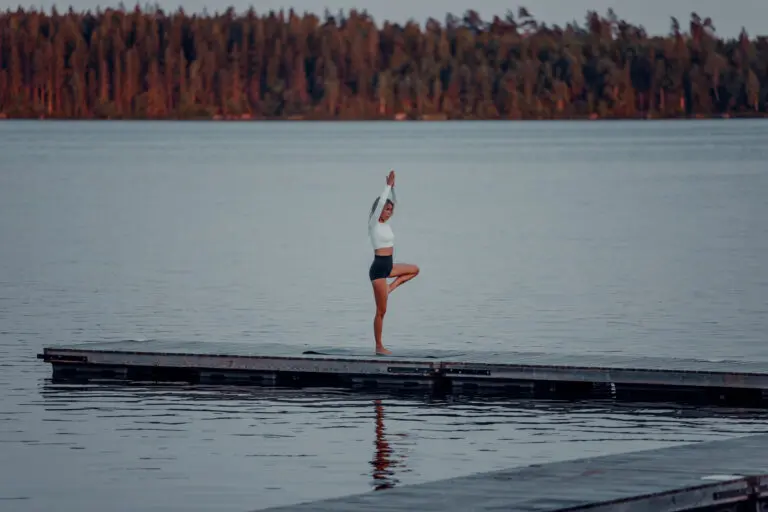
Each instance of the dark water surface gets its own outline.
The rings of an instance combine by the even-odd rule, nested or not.
[[[740,359],[768,361],[768,122],[550,123],[72,123],[0,122],[0,511],[48,510],[151,511],[199,510],[244,511],[508,467],[767,431],[763,412],[654,406],[377,396],[346,392],[219,388],[61,385],[49,383],[50,368],[34,358],[41,347],[51,343],[132,338],[370,346],[373,303],[367,271],[371,255],[366,233],[367,214],[391,166],[398,170],[398,206],[393,222],[398,260],[420,264],[422,275],[393,294],[385,324],[385,342],[392,348],[494,349]]]

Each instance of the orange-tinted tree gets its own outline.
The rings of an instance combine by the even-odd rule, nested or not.
[[[358,119],[392,118],[511,119],[751,116],[768,115],[768,38],[750,39],[745,32],[732,41],[716,37],[712,20],[693,13],[686,28],[672,17],[669,35],[651,37],[641,28],[620,19],[610,9],[605,17],[589,11],[583,25],[549,26],[534,19],[525,7],[487,22],[471,9],[460,18],[449,14],[443,24],[430,18],[423,28],[414,23],[377,25],[365,12],[318,15],[276,12],[260,16],[252,9],[240,16],[231,9],[213,16],[187,15],[182,9],[170,15],[157,8],[142,10],[137,7],[82,13],[15,10],[0,13],[0,114],[4,117],[97,118],[207,118],[214,117]]]

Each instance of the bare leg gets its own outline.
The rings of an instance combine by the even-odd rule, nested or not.
[[[391,352],[385,348],[382,343],[382,333],[383,319],[386,313],[388,294],[388,289],[386,279],[376,279],[372,282],[376,307],[376,311],[374,321],[374,332],[376,347],[376,353],[382,355],[391,354]]]
[[[409,264],[399,263],[393,265],[393,268],[390,274],[390,277],[395,277],[395,280],[389,284],[388,293],[390,293],[403,284],[414,278],[419,274],[420,270],[417,265]]]

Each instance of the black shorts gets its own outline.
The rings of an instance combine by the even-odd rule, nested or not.
[[[393,267],[393,255],[386,256],[374,255],[374,259],[369,270],[369,277],[371,281],[377,279],[389,277]]]

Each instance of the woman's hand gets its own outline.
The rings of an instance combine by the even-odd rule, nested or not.
[[[386,180],[387,185],[394,187],[395,183],[395,174],[394,170],[391,170]]]

